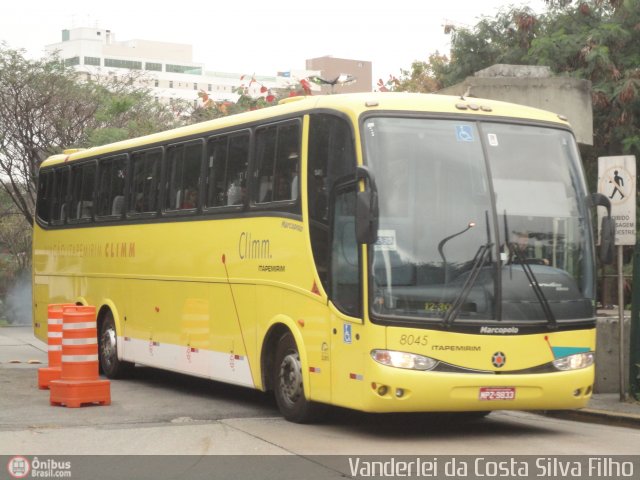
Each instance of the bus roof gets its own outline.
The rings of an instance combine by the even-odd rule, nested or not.
[[[282,116],[309,111],[315,109],[329,109],[341,111],[356,119],[364,112],[373,111],[401,111],[484,116],[548,122],[569,126],[568,121],[563,116],[550,112],[521,105],[480,98],[411,93],[374,92],[367,93],[327,95],[303,97],[295,101],[287,101],[275,106],[234,115],[131,139],[87,149],[70,150],[62,154],[54,155],[45,160],[41,166],[47,166],[59,163],[114,153],[119,151],[142,148],[146,146],[192,136],[216,130],[258,122]]]

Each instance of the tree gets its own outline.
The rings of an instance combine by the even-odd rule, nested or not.
[[[386,82],[381,79],[377,81],[378,90],[383,92],[390,91],[402,91],[418,93],[431,93],[443,88],[443,84],[440,78],[442,70],[448,63],[448,57],[437,53],[430,55],[428,62],[416,60],[412,63],[411,70],[407,70],[401,69],[401,73],[400,78],[390,75]]]
[[[31,263],[31,226],[26,222],[24,217],[18,210],[5,191],[0,191],[0,254],[4,260],[0,268],[1,276],[7,276],[12,277],[22,271],[27,271]]]
[[[594,114],[594,148],[590,156],[591,161],[601,155],[632,154],[640,156],[640,72],[638,68],[640,61],[640,0],[613,0],[609,3],[589,1],[566,7],[552,5],[544,20],[540,35],[535,39],[529,52],[529,58],[541,64],[549,64],[556,73],[591,80]]]
[[[54,56],[33,60],[26,59],[23,51],[10,49],[3,43],[0,47],[0,184],[29,224],[33,224],[38,172],[41,162],[51,154],[60,153],[64,148],[93,146],[138,135],[154,132],[175,125],[177,120],[170,110],[155,101],[148,91],[136,85],[133,77],[115,78],[104,80],[83,77]]]
[[[548,0],[545,14],[537,15],[528,8],[512,8],[502,11],[494,18],[483,18],[473,28],[446,27],[451,35],[451,51],[448,59],[437,54],[430,57],[427,62],[416,61],[391,87],[403,91],[430,91],[458,83],[477,71],[498,63],[504,63],[549,66],[556,75],[565,75],[591,81],[594,116],[594,148],[583,148],[582,152],[592,184],[594,180],[595,160],[599,155],[634,154],[640,158],[640,51],[640,0],[585,0],[574,2],[570,0]]]
[[[204,90],[198,93],[201,103],[193,111],[189,117],[188,123],[195,123],[238,113],[255,110],[275,105],[284,98],[313,94],[308,79],[295,80],[283,88],[272,90],[257,80],[254,75],[242,75],[239,80],[244,81],[248,79],[248,83],[242,83],[233,89],[233,93],[239,96],[235,102],[227,100],[221,101],[214,101]],[[250,95],[250,88],[254,83],[260,85],[260,94],[256,96]]]
[[[96,146],[154,133],[163,130],[180,126],[185,122],[187,102],[173,102],[169,104],[161,103],[154,98],[148,88],[141,86],[144,75],[136,71],[130,71],[119,77],[93,77],[82,86],[91,90],[91,98],[95,103],[95,122],[89,126],[86,138],[82,138],[83,146]]]
[[[28,323],[30,318],[31,292],[30,267],[31,263],[31,237],[32,229],[4,190],[0,190],[0,324],[4,318],[14,323],[15,322]]]

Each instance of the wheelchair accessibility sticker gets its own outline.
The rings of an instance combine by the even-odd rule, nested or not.
[[[347,344],[351,344],[352,342],[352,333],[351,324],[344,324],[343,327],[343,342]]]
[[[474,139],[473,127],[470,125],[456,125],[456,135],[457,141],[464,142],[472,142],[476,139]]]

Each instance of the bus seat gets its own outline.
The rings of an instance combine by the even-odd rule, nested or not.
[[[262,177],[260,181],[258,198],[261,203],[272,201],[273,199],[272,190],[273,192],[273,181],[271,177]]]
[[[78,203],[77,208],[76,217],[77,219],[84,218],[91,218],[92,214],[92,210],[93,202],[89,201],[82,201]]]
[[[112,209],[111,214],[115,216],[118,216],[122,214],[124,203],[124,196],[122,195],[118,195],[114,197],[112,204]]]

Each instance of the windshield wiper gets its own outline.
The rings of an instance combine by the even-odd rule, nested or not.
[[[507,213],[505,209],[504,214],[504,220],[505,240],[510,256],[514,255],[517,260],[522,266],[524,272],[540,304],[550,329],[554,329],[557,328],[557,322],[546,297],[543,292],[537,279],[530,266],[526,261],[517,245],[513,242],[508,242],[509,234],[508,229]]]
[[[481,246],[476,253],[473,265],[464,283],[460,292],[445,315],[443,321],[445,327],[449,327],[454,322],[458,315],[460,310],[471,290],[480,272],[481,267],[484,265],[486,259],[490,252],[493,243],[488,243]]]
[[[516,244],[512,242],[507,244],[510,254],[514,254],[518,263],[520,263],[527,278],[541,306],[550,328],[553,329],[557,328],[557,322],[546,297],[530,265],[526,262],[526,258],[523,257]]]

